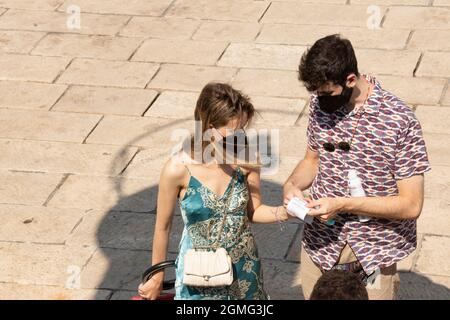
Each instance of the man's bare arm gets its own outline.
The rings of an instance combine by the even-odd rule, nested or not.
[[[304,159],[301,160],[285,183],[283,187],[284,195],[285,198],[294,195],[296,190],[300,193],[304,190],[308,189],[311,185],[316,175],[318,170],[319,160],[318,152],[314,151],[307,147],[307,150]]]
[[[397,196],[387,197],[375,197],[353,198],[347,198],[344,203],[343,210],[347,212],[366,215],[380,218],[397,219],[417,219],[419,216],[422,210],[424,194],[424,175],[417,175],[407,179],[397,181],[399,193]]]
[[[331,218],[337,213],[342,212],[346,212],[373,217],[391,219],[417,219],[422,211],[424,196],[424,175],[417,175],[410,178],[397,181],[398,190],[399,192],[397,196],[379,197],[328,198],[323,198],[312,202],[307,205],[312,208],[317,207],[313,209],[308,213],[315,216],[320,216],[322,220],[327,220]]]

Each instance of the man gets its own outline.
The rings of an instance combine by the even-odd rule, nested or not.
[[[283,187],[285,206],[292,197],[303,198],[302,191],[309,188],[312,199],[306,199],[311,214],[316,218],[311,225],[305,225],[301,259],[300,275],[305,298],[309,299],[314,285],[323,273],[335,269],[351,271],[359,275],[367,286],[369,299],[394,299],[399,281],[395,263],[405,258],[416,248],[416,220],[422,211],[424,187],[424,172],[430,170],[427,153],[420,126],[412,110],[397,97],[381,88],[380,83],[373,77],[359,74],[355,55],[351,42],[334,34],[318,40],[303,56],[299,68],[299,78],[311,93],[310,115],[307,133],[308,145],[305,157],[300,161]],[[348,170],[355,170],[362,181],[365,197],[350,197],[348,182]],[[369,221],[359,220],[363,216],[370,217]]]

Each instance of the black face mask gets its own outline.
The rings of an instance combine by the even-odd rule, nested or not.
[[[247,160],[249,156],[249,140],[245,132],[240,131],[236,133],[228,136],[222,136],[222,140],[220,144],[222,145],[222,152],[219,151],[222,156],[225,156],[225,159],[230,159],[241,158],[238,156],[244,156]]]
[[[245,133],[239,133],[229,136],[223,137],[222,142],[223,147],[224,151],[229,153],[230,151],[232,152],[234,156],[236,156],[248,148],[248,139]]]
[[[329,114],[333,113],[341,107],[349,102],[354,88],[350,88],[343,85],[344,90],[340,93],[342,94],[331,96],[332,95],[318,96],[319,106],[321,110]]]

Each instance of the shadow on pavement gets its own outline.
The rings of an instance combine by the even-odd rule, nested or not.
[[[156,204],[157,186],[153,186],[130,196],[122,198],[114,207],[105,214],[97,230],[97,243],[102,254],[108,261],[108,269],[98,287],[115,291],[111,299],[128,299],[136,293],[142,271],[150,265],[153,232],[156,216]],[[282,232],[278,224],[252,225],[259,253],[263,263],[265,287],[272,299],[302,299],[300,288],[293,285],[296,272],[298,268],[298,262],[285,260],[289,250],[294,246],[299,244],[292,243],[301,225],[289,222],[284,224]],[[177,254],[183,228],[183,222],[178,208],[176,208],[172,228],[168,253],[169,259],[175,259]],[[281,184],[263,180],[262,186],[263,198],[267,204],[276,205],[281,204]],[[132,205],[132,210],[126,209]]]

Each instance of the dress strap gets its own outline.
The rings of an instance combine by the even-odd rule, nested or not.
[[[184,165],[190,176],[192,176],[191,172],[187,165],[184,164]]]
[[[245,179],[246,175],[245,174],[242,170],[240,166],[237,166],[236,170],[237,176],[243,176]]]
[[[191,172],[187,166],[188,165],[183,164],[188,172],[190,177],[192,176]],[[178,192],[177,196],[180,200],[181,187]],[[186,187],[189,188],[189,187],[190,186]],[[190,179],[189,180],[190,182]],[[189,186],[189,183],[188,184]]]

